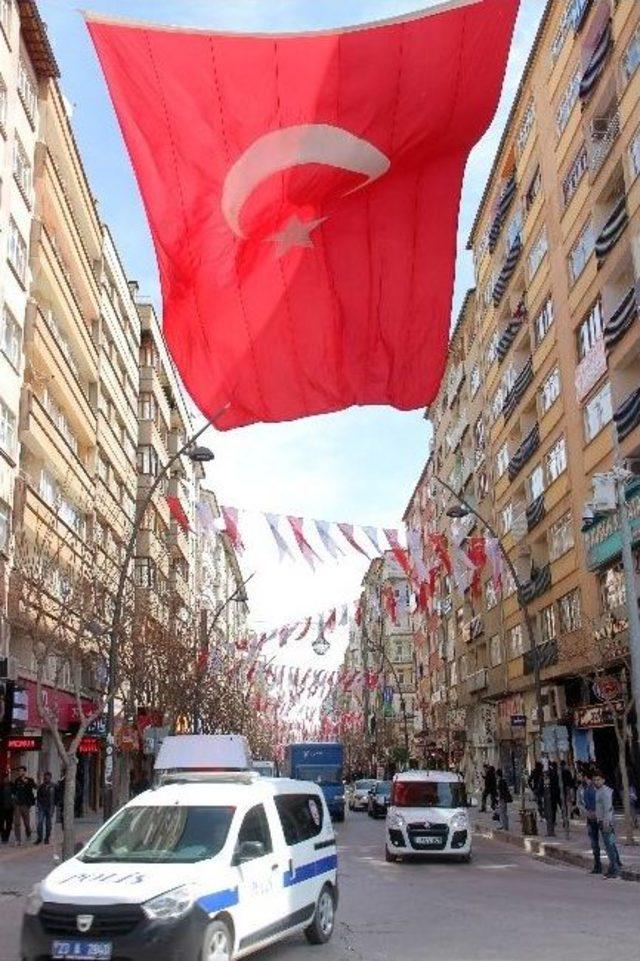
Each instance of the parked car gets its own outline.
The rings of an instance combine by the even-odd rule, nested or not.
[[[387,861],[401,860],[427,854],[467,861],[471,859],[472,844],[465,785],[460,775],[452,772],[415,770],[396,775],[393,780],[390,802],[386,820],[385,855]]]
[[[350,793],[348,805],[350,810],[354,811],[361,810],[367,810],[368,806],[369,791],[376,785],[377,781],[374,779],[362,779],[354,782]]]
[[[368,815],[373,818],[386,817],[387,810],[389,803],[391,792],[391,782],[385,781],[378,781],[369,793],[368,802]]]

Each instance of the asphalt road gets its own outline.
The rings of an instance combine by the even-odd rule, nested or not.
[[[434,862],[391,864],[384,862],[382,821],[373,821],[364,814],[350,814],[344,825],[338,825],[341,897],[335,934],[328,946],[311,948],[299,935],[254,956],[261,961],[486,961],[640,961],[640,884],[594,878],[577,868],[537,861],[518,848],[477,838],[472,864]],[[52,852],[22,848],[0,850],[0,961],[17,961],[22,894],[51,868]]]

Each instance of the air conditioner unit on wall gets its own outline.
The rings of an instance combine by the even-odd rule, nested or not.
[[[596,512],[603,512],[615,510],[617,501],[615,480],[612,474],[599,473],[593,475],[592,480],[593,497],[592,506]]]

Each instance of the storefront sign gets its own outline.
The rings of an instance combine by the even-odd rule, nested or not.
[[[42,746],[42,736],[24,736],[15,736],[7,738],[6,746],[9,751],[20,752],[40,751]]]
[[[592,687],[594,695],[601,701],[610,701],[620,696],[620,684],[619,679],[609,676],[599,678],[593,682]]]
[[[608,564],[621,554],[621,538],[619,512],[616,510],[595,522],[583,535],[588,568],[592,570]],[[627,506],[632,536],[635,543],[640,543],[640,484],[632,494],[627,496]]]
[[[106,735],[106,717],[102,715],[93,720],[86,730],[86,736],[103,737]]]
[[[138,750],[139,746],[139,735],[136,727],[129,725],[125,725],[117,732],[116,739],[119,749],[124,752],[134,752]]]
[[[613,725],[613,717],[611,711],[608,706],[602,705],[592,705],[576,709],[575,714],[575,726],[579,728],[588,728],[607,727]],[[613,706],[616,713],[621,714],[624,710],[624,702],[620,700],[613,702]]]
[[[511,716],[511,726],[515,728],[522,728],[526,727],[526,714],[515,714]]]
[[[78,708],[75,695],[69,692],[56,689],[43,684],[42,691],[42,697],[45,707],[56,715],[60,731],[67,731],[79,722]],[[31,680],[18,681],[19,687],[24,689],[24,705],[25,723],[28,728],[41,728],[47,725],[38,708],[37,687],[36,682]],[[85,716],[92,714],[96,707],[88,698],[81,698],[81,704],[82,710]],[[18,721],[14,704],[14,725]],[[15,695],[19,695],[17,686]]]
[[[78,754],[97,754],[101,753],[103,742],[101,738],[93,736],[85,736],[80,741],[78,748]]]

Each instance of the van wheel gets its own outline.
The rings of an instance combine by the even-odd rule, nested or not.
[[[319,896],[312,922],[304,931],[308,942],[315,945],[327,943],[332,935],[335,923],[335,903],[333,891],[329,885],[325,885]]]
[[[469,853],[462,855],[460,859],[462,863],[470,863],[472,860],[472,854],[470,851]]]
[[[395,863],[397,859],[388,849],[385,845],[385,861],[388,863]]]
[[[233,953],[233,940],[228,926],[222,920],[214,920],[207,928],[205,933],[201,955],[201,961],[232,961]]]

